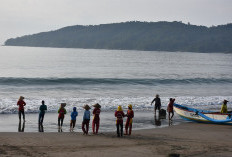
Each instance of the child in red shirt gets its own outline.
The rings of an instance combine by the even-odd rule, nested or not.
[[[23,119],[25,122],[25,115],[24,110],[24,106],[26,106],[26,103],[24,101],[24,97],[22,96],[21,95],[17,103],[17,105],[19,106],[18,113],[20,122],[21,120],[21,114],[23,115]]]
[[[100,114],[101,110],[100,109],[101,107],[98,103],[92,106],[94,107],[93,113],[94,117],[92,122],[92,126],[93,134],[98,134],[99,125],[100,121]],[[96,127],[96,132],[95,129],[95,125]]]
[[[61,105],[58,111],[59,115],[58,116],[58,125],[59,129],[63,129],[62,128],[64,117],[64,115],[67,113],[65,108],[66,104],[67,103],[61,103]]]

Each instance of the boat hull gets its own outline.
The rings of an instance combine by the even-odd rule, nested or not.
[[[232,121],[228,122],[216,122],[208,120],[204,118],[195,112],[194,109],[190,108],[180,105],[174,105],[174,111],[182,118],[186,120],[191,121],[202,123],[208,123],[219,124],[228,125],[232,125]],[[203,112],[204,115],[213,119],[218,120],[223,120],[227,119],[230,114],[224,114],[213,112],[208,111],[208,113],[205,113]]]

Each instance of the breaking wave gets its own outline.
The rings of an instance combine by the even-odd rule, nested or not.
[[[160,85],[167,85],[176,84],[174,85],[181,84],[217,84],[232,83],[232,79],[228,78],[218,78],[220,79],[214,78],[199,78],[179,79],[134,79],[114,78],[10,78],[12,77],[8,78],[1,77],[0,80],[0,85],[22,86],[33,85],[60,85],[64,84],[79,85],[96,85],[100,84],[111,85],[123,85],[121,84],[130,85],[155,85],[153,86]]]

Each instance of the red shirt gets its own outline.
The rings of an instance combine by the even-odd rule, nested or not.
[[[170,101],[167,108],[168,112],[173,112],[173,106],[175,99],[174,99]]]
[[[117,117],[116,124],[122,124],[123,122],[123,117],[125,116],[123,111],[116,111],[115,113],[115,117]]]
[[[134,117],[134,113],[133,110],[128,110],[127,113],[127,117],[130,119]]]
[[[58,118],[64,118],[64,114],[66,114],[66,109],[64,108],[59,108],[58,112],[59,114]]]
[[[97,121],[101,120],[100,119],[99,115],[100,115],[101,110],[99,108],[95,108],[93,111],[94,119],[92,120]]]
[[[23,100],[19,100],[17,103],[17,104],[19,107],[19,111],[24,111],[24,107],[26,104]]]

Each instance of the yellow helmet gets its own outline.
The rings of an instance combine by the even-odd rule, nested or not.
[[[119,104],[117,111],[122,111],[122,108]]]
[[[128,106],[132,111],[132,105],[130,104]]]

